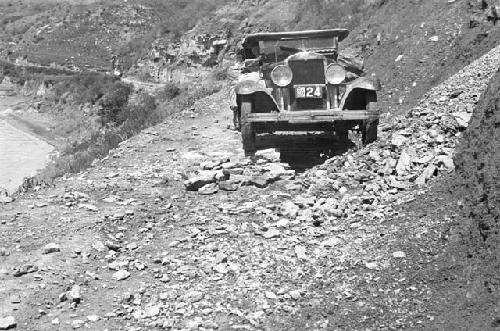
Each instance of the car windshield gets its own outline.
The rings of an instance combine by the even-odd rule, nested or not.
[[[278,62],[283,60],[292,54],[302,51],[330,51],[335,50],[335,42],[334,38],[302,38],[296,39],[285,39],[265,41],[260,41],[258,52],[265,61]]]
[[[259,42],[260,53],[263,54],[274,53],[278,49],[287,49],[291,50],[294,49],[298,51],[308,50],[325,49],[331,49],[335,47],[334,42],[334,38],[302,38],[300,39],[289,39],[269,41],[263,41]]]

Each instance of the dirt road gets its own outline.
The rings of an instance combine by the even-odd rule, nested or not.
[[[286,330],[353,330],[446,329],[445,321],[436,320],[434,303],[442,290],[440,257],[448,245],[454,214],[440,212],[448,205],[456,205],[457,201],[444,201],[426,188],[454,168],[450,160],[457,138],[467,125],[467,116],[500,61],[500,47],[428,94],[410,115],[398,118],[383,117],[379,142],[359,150],[353,149],[300,173],[280,162],[278,153],[268,149],[251,161],[244,158],[238,134],[228,128],[231,121],[227,94],[219,93],[203,100],[169,121],[147,130],[125,142],[86,172],[61,178],[52,189],[19,197],[16,202],[0,206],[0,327],[14,318],[18,330],[66,330],[73,329],[110,330]],[[197,176],[215,179],[198,191],[186,191],[184,182]],[[422,214],[421,205],[436,206],[435,212]]]

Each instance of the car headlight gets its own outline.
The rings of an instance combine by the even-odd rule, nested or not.
[[[326,71],[326,78],[329,84],[340,84],[344,81],[346,77],[346,73],[345,69],[341,66],[336,64],[333,64],[329,65]]]
[[[274,84],[275,84],[280,87],[284,87],[290,84],[292,80],[293,76],[293,74],[291,70],[288,66],[284,65],[279,65],[274,68],[271,73],[271,78]]]

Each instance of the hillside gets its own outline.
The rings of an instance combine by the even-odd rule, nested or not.
[[[366,45],[364,41],[351,40],[355,44],[366,48],[366,67],[377,74],[384,81],[385,100],[390,102],[388,106],[395,110],[400,102],[405,109],[414,104],[428,89],[447,78],[498,44],[500,37],[500,28],[488,19],[492,7],[482,8],[481,1],[386,1],[368,21],[357,28],[368,32],[368,40]],[[375,36],[379,32],[382,37],[381,45],[376,45]],[[490,1],[492,6],[496,2]]]
[[[375,0],[339,1],[310,0],[292,1],[262,0],[243,0],[233,4],[223,0],[185,2],[179,1],[134,0],[125,2],[116,0],[104,0],[89,4],[73,4],[69,1],[59,1],[53,7],[38,0],[35,5],[23,2],[10,6],[1,3],[3,10],[0,19],[2,23],[1,56],[35,63],[64,65],[71,68],[111,70],[113,55],[122,71],[133,67],[134,75],[163,80],[172,79],[172,72],[177,65],[194,67],[232,64],[238,51],[239,43],[245,34],[260,31],[346,27],[352,30],[350,37],[341,45],[348,52],[364,58],[367,73],[377,73],[384,85],[382,100],[387,111],[407,110],[428,90],[494,46],[500,37],[500,28],[491,21],[494,1],[442,1],[438,0],[420,1]]]
[[[154,46],[143,59],[151,68],[153,76],[163,68],[163,61],[158,61],[157,54],[163,54],[167,62],[181,63],[196,66],[205,63],[210,66],[229,64],[236,57],[241,39],[248,33],[264,31],[276,31],[340,27],[346,27],[352,30],[350,36],[341,46],[348,53],[364,59],[367,74],[375,73],[382,81],[384,88],[381,97],[383,108],[390,112],[407,111],[430,89],[495,46],[500,38],[500,27],[492,21],[494,1],[444,1],[437,0],[421,1],[374,0],[352,1],[328,1],[316,0],[288,1],[266,0],[262,1],[246,0],[235,4],[221,5],[212,13],[204,16],[195,27],[181,36],[179,45],[165,49],[165,40]],[[215,49],[215,54],[210,53],[217,40],[227,42],[222,49]],[[192,60],[201,56],[202,60]]]
[[[497,253],[500,247],[499,228],[498,220],[499,216],[500,169],[498,165],[499,159],[500,133],[498,129],[500,98],[500,71],[497,71],[491,81],[487,90],[479,101],[468,129],[462,138],[455,155],[456,173],[449,181],[448,187],[459,208],[458,220],[454,228],[457,237],[452,244],[449,255],[450,261],[456,261],[449,266],[459,286],[450,292],[451,309],[443,315],[448,317],[450,325],[465,326],[472,330],[483,330],[496,329],[500,324],[498,318],[498,301],[500,297],[498,286],[498,269],[500,265]]]
[[[158,36],[167,36],[167,40],[175,39],[181,34],[194,25],[199,17],[209,13],[220,4],[227,2],[223,0],[205,1],[174,1],[166,2],[154,0],[139,0],[123,1],[117,0],[83,1],[57,0],[34,1],[2,2],[0,6],[1,51],[0,56],[21,63],[26,62],[44,65],[56,65],[79,69],[93,69],[110,71],[113,56],[118,57],[121,67],[127,69],[144,54]]]
[[[122,143],[106,157],[97,161],[86,171],[58,178],[52,188],[23,194],[0,210],[0,324],[24,330],[63,329],[229,330],[233,329],[268,330],[458,330],[449,326],[460,320],[449,318],[449,312],[463,306],[449,305],[449,293],[460,288],[449,258],[451,230],[458,220],[457,203],[432,189],[453,170],[452,158],[459,134],[469,122],[455,120],[457,103],[473,109],[477,96],[483,93],[495,68],[500,67],[500,46],[429,91],[408,116],[381,119],[385,129],[377,142],[367,147],[331,155],[329,160],[304,171],[296,171],[293,164],[283,163],[275,149],[260,151],[255,159],[244,158],[238,133],[227,128],[231,116],[226,110],[230,102],[226,91],[221,91],[177,112],[167,120]],[[491,326],[493,316],[469,319],[471,325]],[[465,88],[459,98],[442,96],[458,88]],[[439,314],[444,310],[448,313],[447,320]],[[470,330],[489,330],[483,327]]]
[[[436,0],[416,1],[380,0],[346,1],[325,1],[319,0],[285,1],[268,0],[266,1],[240,1],[238,6],[230,5],[222,7],[211,17],[204,20],[189,33],[199,34],[206,33],[230,39],[235,52],[240,39],[247,33],[262,31],[280,31],[284,30],[344,27],[351,29],[350,37],[341,44],[342,48],[365,59],[365,67],[368,74],[375,73],[382,81],[384,86],[382,100],[387,111],[407,110],[432,87],[439,83],[495,46],[500,38],[500,28],[491,21],[492,9],[495,1],[446,1]],[[380,44],[376,41],[380,34]]]
[[[24,190],[11,198],[0,191],[0,330],[277,330],[454,330],[489,331],[500,327],[498,309],[499,191],[500,24],[494,19],[494,0],[249,0],[227,1],[95,0],[23,0],[0,4],[1,39],[1,73],[10,90],[24,94],[32,103],[16,115],[46,118],[50,131],[68,144],[59,158],[47,170],[52,183],[28,179]],[[238,59],[238,45],[245,34],[260,31],[340,27],[353,29],[343,46],[345,51],[364,58],[367,74],[377,74],[385,84],[379,96],[384,109],[377,141],[365,147],[326,135],[258,136],[259,150],[254,158],[244,157],[240,134],[233,129],[230,108],[233,73],[229,69]],[[110,71],[112,56],[116,55],[125,78],[90,71]],[[13,66],[15,62],[32,66]]]

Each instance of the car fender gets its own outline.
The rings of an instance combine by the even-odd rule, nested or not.
[[[257,91],[265,91],[266,85],[265,87],[265,82],[261,78],[259,72],[251,72],[245,73],[240,75],[237,82],[235,86],[235,93],[239,95],[248,95],[252,94]]]
[[[238,95],[250,95],[255,93],[256,92],[264,92],[268,93],[266,87],[252,80],[244,80],[239,82],[238,82],[235,87],[235,93]]]
[[[270,110],[275,110],[278,108],[277,103],[272,94],[272,88],[267,88],[264,80],[260,79],[259,73],[249,73],[241,76],[236,85],[234,90],[236,95],[236,102],[239,109],[241,101],[242,96],[253,96],[253,101],[256,106],[256,112],[266,112]]]
[[[375,92],[381,90],[381,84],[379,79],[375,77],[360,77],[350,83],[350,84],[346,85],[346,90],[342,98],[339,109],[344,109],[344,107],[351,94],[358,93],[358,90],[362,90]]]

